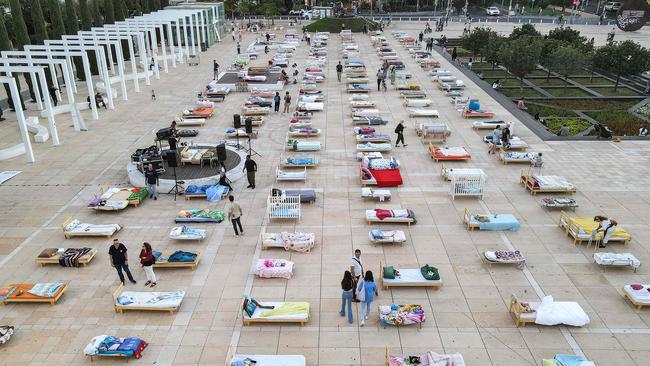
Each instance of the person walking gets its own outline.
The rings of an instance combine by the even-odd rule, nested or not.
[[[145,282],[145,286],[155,287],[157,283],[155,274],[153,270],[153,265],[155,262],[151,245],[147,242],[144,242],[140,254],[140,262],[142,265],[147,278],[147,282]]]
[[[346,306],[347,310],[348,323],[352,324],[353,322],[352,305],[353,297],[355,293],[355,282],[352,276],[351,272],[346,270],[344,273],[344,276],[341,282],[342,293],[342,297],[340,315],[344,317],[346,314]]]
[[[242,33],[240,32],[238,32],[238,42],[241,42],[242,40]]]
[[[391,66],[390,69],[389,75],[391,84],[393,86],[395,85],[396,77],[396,71],[395,66]]]
[[[351,259],[350,272],[353,276],[355,282],[354,286],[356,286],[360,279],[363,274],[363,267],[360,259],[361,255],[361,250],[356,248],[354,255]],[[354,291],[353,298],[352,302],[358,302],[360,301],[357,297],[356,291]]]
[[[357,292],[359,293],[363,292],[363,298],[361,301],[360,326],[364,326],[370,312],[371,306],[374,300],[374,296],[378,295],[376,284],[374,281],[373,274],[371,271],[366,271],[363,281],[360,282],[360,286],[357,286]]]
[[[243,214],[243,212],[239,204],[234,201],[234,195],[229,195],[229,199],[230,203],[227,210],[228,218],[231,222],[235,232],[233,236],[239,236],[241,231],[241,235],[244,235],[244,232],[241,223],[240,219]],[[238,230],[239,227],[239,232]]]
[[[452,51],[452,56],[451,54],[452,60],[452,62],[455,62],[457,58],[457,49],[455,46]]]
[[[377,90],[379,91],[381,90],[381,86],[384,75],[383,71],[380,69],[379,69],[376,75],[377,81]]]
[[[152,88],[151,93],[151,98],[154,102],[156,99],[156,95],[154,90]]]
[[[239,51],[241,51],[240,44],[241,43],[237,42],[237,53],[239,56],[241,52]]]
[[[48,88],[48,89],[50,96],[53,102],[54,106],[57,106],[58,102],[57,94],[55,93],[59,90],[54,86],[53,85]]]
[[[340,60],[336,66],[336,70],[337,76],[338,81],[341,82],[341,78],[343,67]]]
[[[419,43],[422,43],[424,35],[423,32],[420,32],[418,36]]]
[[[497,145],[499,144],[501,139],[502,133],[500,126],[501,125],[497,125],[493,131],[492,134],[492,138],[490,142],[488,154],[495,154],[497,149]]]
[[[157,192],[157,186],[159,186],[159,179],[158,172],[154,169],[152,164],[148,164],[147,169],[145,172],[145,175],[147,190],[150,195],[149,199],[150,198],[154,198],[154,200],[157,200],[158,193]]]
[[[248,183],[250,184],[246,187],[249,188],[255,189],[255,174],[257,170],[257,166],[256,162],[252,159],[250,155],[247,155],[243,170],[244,171],[246,171]]]
[[[131,283],[135,284],[137,283],[134,279],[128,267],[128,260],[127,249],[124,244],[119,242],[118,238],[115,238],[109,250],[109,257],[110,263],[116,270],[123,286],[125,282],[123,271],[126,272],[128,278]]]
[[[215,61],[217,60],[213,60],[213,80],[216,80],[218,78],[219,74],[219,69],[220,65]]]
[[[403,147],[409,146],[405,143],[404,139],[403,132],[405,128],[403,124],[404,120],[401,120],[396,127],[394,131],[397,135],[396,144],[396,148],[400,142],[401,141]]]
[[[289,113],[290,111],[291,100],[291,96],[288,91],[285,93],[284,100],[284,106],[283,113]]]
[[[275,96],[274,97],[274,110],[275,112],[279,112],[279,110],[281,102],[281,98],[279,92],[276,92]]]

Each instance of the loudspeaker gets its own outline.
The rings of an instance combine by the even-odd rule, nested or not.
[[[217,145],[216,149],[217,153],[218,160],[222,162],[225,162],[227,158],[226,147],[224,143]]]
[[[166,128],[163,128],[157,131],[156,133],[156,137],[159,141],[166,140],[171,136],[172,132],[171,126]]]
[[[177,150],[167,150],[165,151],[165,155],[164,157],[168,167],[178,167],[178,155]]]
[[[248,134],[252,134],[253,132],[252,122],[252,118],[249,117],[245,119],[245,132]]]
[[[241,116],[239,114],[235,114],[233,115],[234,121],[234,129],[241,128]]]

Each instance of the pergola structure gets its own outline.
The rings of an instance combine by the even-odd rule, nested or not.
[[[75,131],[85,131],[87,127],[80,111],[90,107],[93,120],[100,118],[94,96],[96,91],[103,93],[106,98],[108,108],[115,109],[115,98],[121,93],[121,100],[128,101],[127,81],[132,80],[135,92],[141,92],[140,82],[143,78],[146,85],[151,85],[151,76],[160,79],[160,71],[167,73],[173,68],[219,41],[225,29],[225,16],[222,3],[193,3],[167,7],[162,10],[70,35],[66,35],[58,40],[46,40],[43,45],[26,45],[23,51],[4,51],[0,53],[0,82],[9,85],[16,109],[23,144],[0,151],[0,159],[27,153],[29,162],[35,161],[27,126],[32,117],[26,118],[20,106],[24,105],[12,74],[21,73],[30,78],[35,88],[36,109],[40,111],[40,115],[48,118],[48,127],[54,146],[60,143],[54,116],[58,114],[70,113]],[[75,77],[77,66],[82,67],[86,77],[84,89],[78,88]],[[95,65],[99,75],[91,75]],[[112,87],[119,82],[119,92]],[[44,127],[38,126],[45,134]]]

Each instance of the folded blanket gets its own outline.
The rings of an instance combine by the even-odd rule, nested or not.
[[[305,302],[287,302],[273,309],[263,311],[260,315],[263,317],[277,316],[288,315],[296,315],[300,314],[309,313],[309,303]]]
[[[62,283],[37,283],[27,292],[35,296],[50,298],[54,296],[63,285]]]

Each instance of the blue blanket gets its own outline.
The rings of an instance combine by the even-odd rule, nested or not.
[[[213,185],[206,189],[207,200],[211,202],[219,202],[223,196],[229,192],[229,188],[227,186],[219,185]]]
[[[489,218],[489,221],[485,222],[477,221],[476,216],[472,216],[470,222],[474,225],[479,225],[480,230],[484,230],[499,231],[504,230],[517,231],[520,226],[517,219],[513,215],[509,214],[499,214],[495,215],[479,215],[481,216],[485,216]]]
[[[559,354],[555,356],[555,360],[561,362],[559,363],[563,366],[580,366],[583,361],[585,360],[582,356],[576,355],[565,355]]]
[[[49,298],[54,296],[58,290],[63,284],[61,283],[36,283],[28,292],[31,294],[36,296]]]
[[[297,165],[314,164],[318,164],[320,159],[316,158],[287,158],[286,160],[286,164]]]

